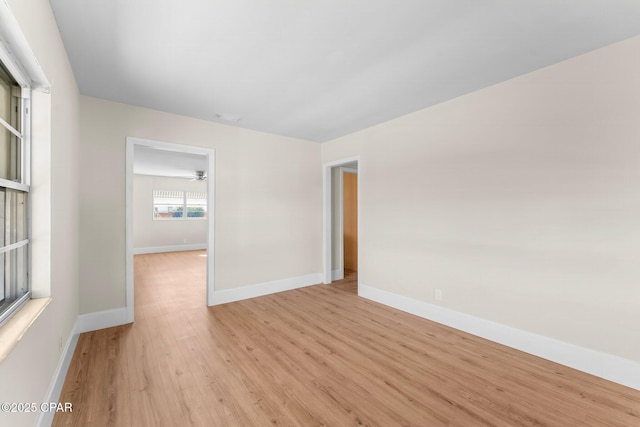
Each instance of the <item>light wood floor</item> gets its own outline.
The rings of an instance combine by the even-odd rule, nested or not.
[[[136,320],[135,324],[81,334],[60,400],[73,403],[73,413],[56,413],[54,426],[247,426],[280,425],[298,426],[401,425],[426,426],[504,426],[535,425],[564,426],[640,426],[640,391],[635,391],[360,298],[355,293],[355,274],[334,285],[319,285],[209,308],[205,304],[203,252],[190,252],[136,256]]]

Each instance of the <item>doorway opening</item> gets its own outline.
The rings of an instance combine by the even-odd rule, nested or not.
[[[338,280],[356,284],[353,288],[357,288],[359,267],[360,263],[358,254],[360,214],[359,203],[359,188],[358,175],[360,167],[359,157],[353,157],[329,163],[323,164],[323,187],[324,191],[323,208],[324,229],[323,238],[324,257],[323,268],[323,283],[328,284]]]
[[[128,322],[134,322],[134,255],[189,250],[201,250],[206,258],[206,290],[203,299],[207,305],[213,305],[214,297],[214,164],[214,150],[205,148],[137,138],[127,137],[126,145],[126,309]],[[170,231],[167,236],[162,236],[156,230],[164,225]]]

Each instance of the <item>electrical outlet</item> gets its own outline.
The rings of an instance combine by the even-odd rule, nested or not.
[[[443,293],[441,289],[436,288],[434,291],[434,299],[437,301],[442,301],[443,299]]]

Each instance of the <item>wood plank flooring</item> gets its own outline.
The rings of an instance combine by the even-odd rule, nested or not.
[[[630,389],[357,297],[355,274],[348,274],[345,280],[331,285],[319,285],[209,308],[205,307],[204,251],[143,255],[135,256],[136,320],[134,324],[81,334],[60,400],[73,403],[73,413],[57,413],[53,426],[254,426],[273,425],[296,426],[341,426],[360,425],[383,426],[640,426],[640,391]]]

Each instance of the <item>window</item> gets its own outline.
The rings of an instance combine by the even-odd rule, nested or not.
[[[0,50],[0,105],[0,315],[0,324],[4,323],[18,308],[30,298],[29,261],[30,242],[29,237],[29,143],[29,101],[30,89],[19,76],[19,68],[9,61],[6,53]]]
[[[207,198],[206,193],[200,192],[169,190],[153,190],[153,220],[178,220],[185,219],[189,220],[198,219],[205,219],[207,216]]]

